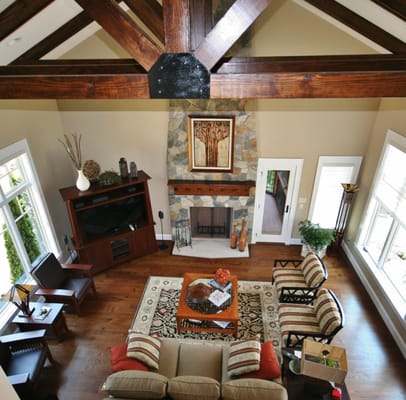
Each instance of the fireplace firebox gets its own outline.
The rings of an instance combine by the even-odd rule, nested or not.
[[[192,238],[229,238],[230,236],[232,221],[232,207],[190,207],[191,232]]]

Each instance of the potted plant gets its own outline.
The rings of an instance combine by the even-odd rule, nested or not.
[[[325,255],[326,249],[329,244],[334,240],[334,229],[321,228],[318,223],[313,223],[309,220],[299,221],[299,231],[302,237],[303,244],[302,251],[302,255],[305,256],[308,251],[312,251],[317,254],[321,258]]]

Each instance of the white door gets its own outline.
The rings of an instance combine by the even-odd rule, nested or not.
[[[302,170],[303,159],[267,159],[263,158],[258,160],[258,165],[256,187],[256,194],[254,216],[252,242],[280,242],[288,244],[290,243],[297,200]]]

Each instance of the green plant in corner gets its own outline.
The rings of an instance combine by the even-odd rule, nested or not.
[[[302,237],[303,241],[312,251],[317,252],[321,251],[327,247],[334,239],[334,229],[321,228],[318,223],[313,223],[309,220],[299,221],[299,231]]]

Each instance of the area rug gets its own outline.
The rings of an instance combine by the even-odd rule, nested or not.
[[[147,334],[155,334],[162,337],[209,340],[222,340],[230,341],[235,339],[233,335],[229,334],[202,332],[184,332],[178,334],[176,326],[176,315],[183,278],[151,276],[146,284],[143,295],[131,325],[129,329]],[[275,288],[270,282],[250,281],[238,281],[238,305],[239,313],[238,336],[239,340],[260,334],[262,341],[272,341],[274,348],[280,351],[281,338],[277,312],[278,302]]]

